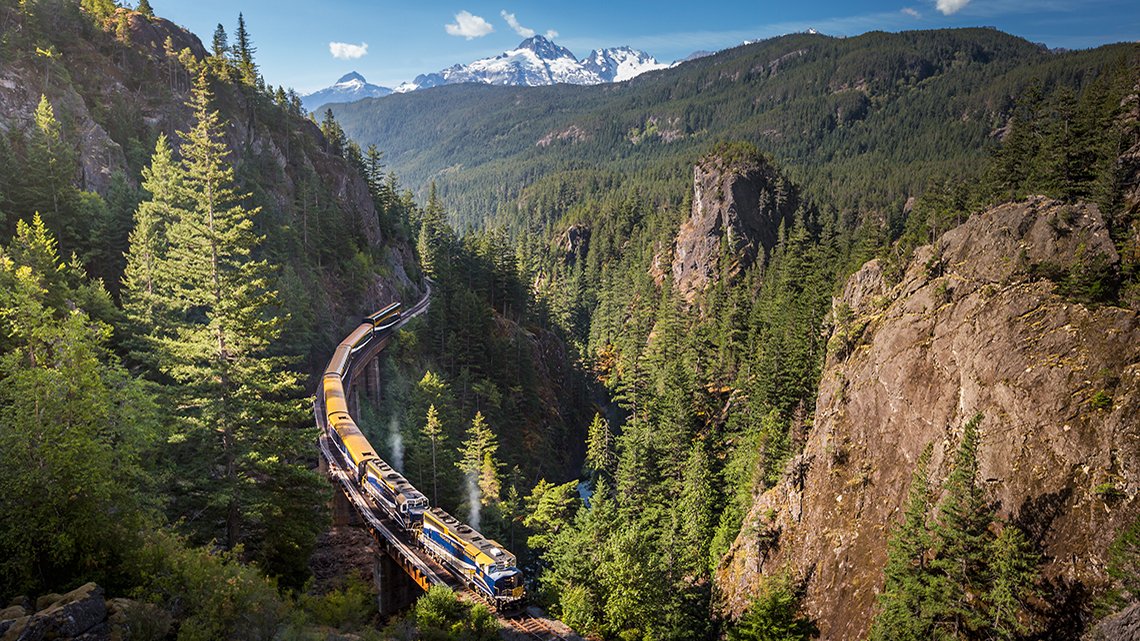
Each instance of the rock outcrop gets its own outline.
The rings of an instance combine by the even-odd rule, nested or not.
[[[820,386],[814,425],[804,449],[779,484],[756,499],[740,535],[716,574],[725,609],[740,613],[762,576],[786,569],[807,580],[806,611],[819,624],[822,639],[855,639],[865,636],[875,609],[890,531],[898,520],[917,458],[928,444],[934,444],[933,477],[945,478],[961,426],[975,413],[983,413],[979,471],[1003,517],[1014,520],[1046,554],[1045,576],[1074,593],[1095,593],[1106,584],[1106,550],[1120,529],[1140,513],[1140,313],[1112,306],[1090,307],[1060,296],[1054,283],[1036,276],[1045,264],[1054,272],[1072,272],[1093,261],[1114,266],[1119,259],[1097,208],[1036,198],[987,210],[915,252],[898,285],[888,285],[876,260],[851,277],[843,294],[835,302],[835,326]]]
[[[72,641],[128,641],[133,638],[163,638],[172,626],[169,614],[156,606],[127,599],[105,599],[103,589],[94,583],[87,583],[64,595],[54,594],[43,595],[36,599],[34,609],[28,599],[22,598],[9,607],[0,611],[0,641],[36,641],[49,640]]]
[[[673,248],[672,273],[675,289],[689,304],[722,274],[733,277],[766,255],[776,244],[781,223],[790,219],[797,205],[796,195],[782,176],[769,164],[762,159],[748,155],[713,153],[694,167],[692,207],[690,217],[682,223]],[[720,265],[722,255],[731,261],[731,265]]]

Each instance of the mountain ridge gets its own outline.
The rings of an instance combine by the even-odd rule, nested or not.
[[[434,73],[421,74],[411,81],[403,83],[394,89],[394,93],[404,93],[451,84],[470,83],[515,86],[540,86],[558,84],[593,85],[625,81],[648,71],[668,68],[648,53],[625,46],[593,50],[587,57],[580,60],[568,49],[557,44],[542,35],[535,35],[524,40],[516,47],[495,56],[476,60],[466,64],[456,64]]]

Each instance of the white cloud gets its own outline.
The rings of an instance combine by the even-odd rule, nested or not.
[[[515,14],[502,10],[501,12],[501,16],[514,31],[519,35],[525,38],[533,37],[536,33],[534,29],[523,27],[518,21]]]
[[[558,37],[560,33],[555,30],[551,29],[546,31],[545,38],[552,40]]]
[[[901,8],[901,12],[906,15],[917,19],[921,17],[920,12],[915,9],[911,7],[906,7],[902,9]]]
[[[456,24],[445,24],[445,30],[449,35],[465,37],[468,40],[485,36],[494,31],[493,26],[480,16],[476,16],[465,10],[463,10],[455,15]]]
[[[366,55],[368,50],[368,43],[355,44],[338,42],[329,42],[329,48],[330,52],[334,58],[345,60],[349,60],[358,59]]]
[[[958,12],[969,4],[970,0],[937,0],[936,9],[945,15],[951,15]]]

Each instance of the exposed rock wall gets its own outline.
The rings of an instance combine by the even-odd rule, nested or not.
[[[774,168],[763,160],[734,158],[730,159],[714,154],[704,159],[694,167],[692,208],[690,216],[682,224],[674,244],[672,274],[675,288],[689,304],[723,273],[733,277],[766,255],[776,244],[781,223],[790,219],[798,203],[795,193]],[[723,251],[731,261],[732,265],[720,265]]]
[[[979,471],[1003,517],[1014,519],[1047,554],[1046,576],[1095,592],[1105,581],[1105,551],[1119,529],[1140,515],[1140,317],[1135,311],[1112,307],[1091,308],[1059,297],[1052,282],[1028,277],[1036,264],[1065,268],[1097,257],[1115,265],[1118,259],[1098,209],[1090,205],[1068,206],[1042,197],[985,211],[916,252],[899,284],[889,287],[876,260],[851,277],[835,305],[841,323],[835,328],[820,386],[814,425],[802,455],[792,462],[782,482],[758,498],[716,578],[728,612],[741,612],[762,575],[786,569],[808,579],[805,607],[821,628],[821,639],[856,639],[866,635],[881,585],[888,536],[900,513],[917,458],[927,444],[934,444],[934,477],[944,479],[962,424],[978,411],[984,414]]]
[[[0,611],[0,641],[39,641],[47,639],[81,641],[127,641],[133,638],[162,638],[171,628],[170,616],[155,606],[126,599],[105,599],[103,588],[93,583],[88,583],[64,595],[50,594],[39,597],[33,606],[28,598],[20,598],[7,608]]]

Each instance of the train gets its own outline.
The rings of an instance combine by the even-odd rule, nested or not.
[[[517,566],[516,557],[497,542],[484,536],[438,507],[432,507],[427,497],[395,469],[378,455],[349,412],[346,391],[349,387],[353,361],[361,351],[379,341],[379,349],[384,348],[401,319],[401,303],[393,303],[362,318],[361,323],[337,347],[322,376],[321,388],[325,430],[345,468],[351,473],[353,482],[363,493],[372,498],[376,505],[423,550],[438,560],[469,587],[477,592],[501,611],[516,609],[524,603],[526,596],[523,573]]]

